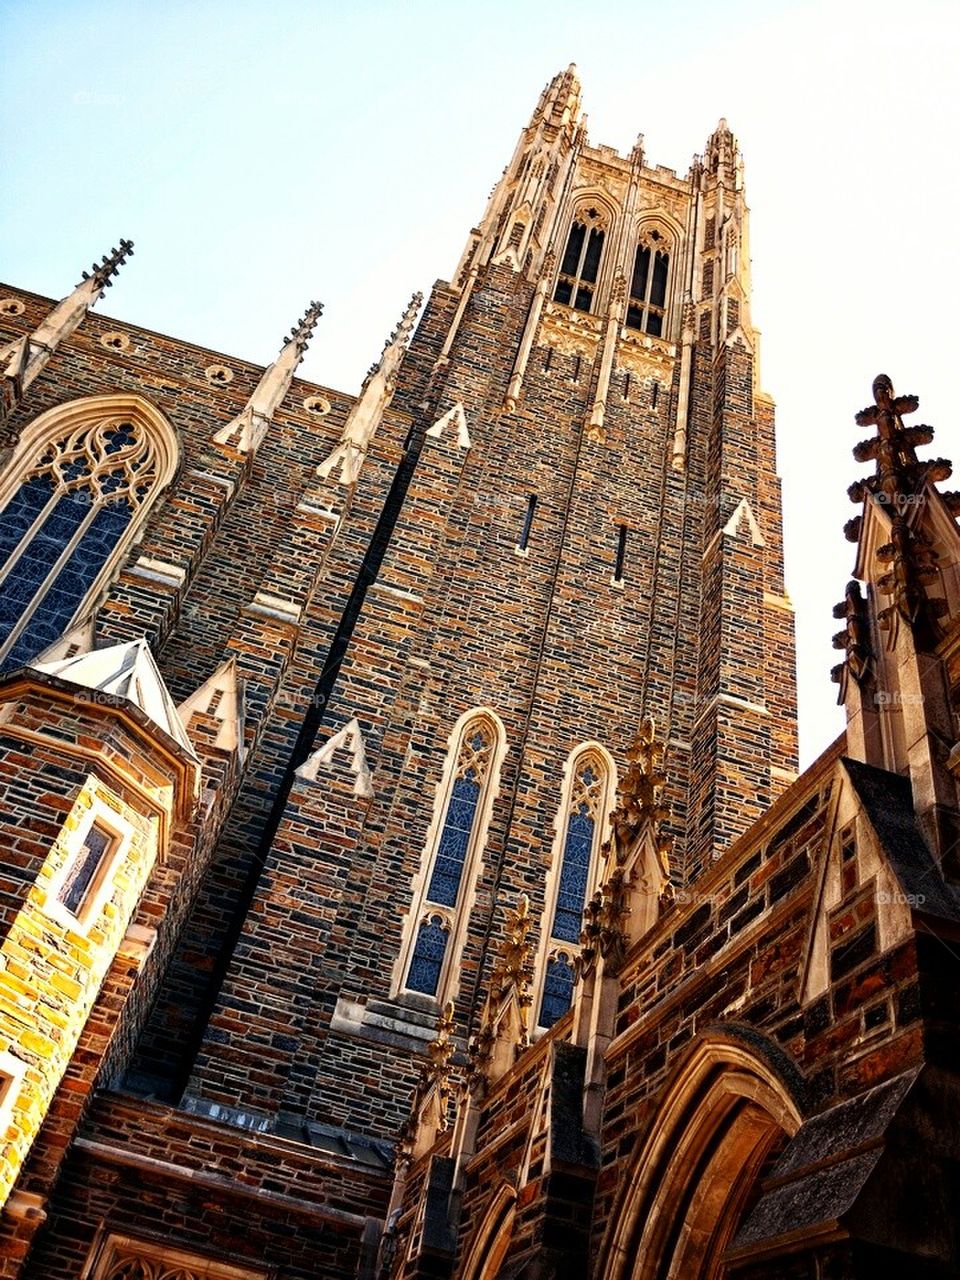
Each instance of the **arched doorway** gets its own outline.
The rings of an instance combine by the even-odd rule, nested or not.
[[[797,1130],[801,1120],[792,1073],[780,1050],[753,1033],[730,1029],[705,1038],[691,1049],[667,1088],[642,1148],[627,1176],[615,1218],[608,1232],[604,1264],[598,1272],[606,1280],[721,1280],[726,1271],[722,1260],[769,1155]]]

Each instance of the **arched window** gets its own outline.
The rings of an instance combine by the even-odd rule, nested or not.
[[[654,228],[642,236],[636,251],[627,309],[626,326],[643,331],[654,336],[661,336],[664,330],[669,269],[668,245],[663,233]]]
[[[176,443],[169,425],[138,396],[84,399],[45,414],[27,430],[0,487],[0,667],[7,669],[24,664],[57,640],[108,579],[141,519],[176,467]]]
[[[584,312],[591,310],[597,281],[605,234],[603,216],[599,208],[591,207],[577,212],[569,233],[566,249],[562,260],[554,297],[556,301]]]
[[[452,961],[452,953],[459,949],[465,926],[464,906],[470,902],[493,794],[493,784],[503,749],[502,726],[487,712],[477,712],[464,717],[455,736],[441,792],[441,818],[436,824],[425,862],[424,887],[418,895],[415,930],[412,935],[402,985],[406,990],[439,997]]]
[[[574,979],[574,971],[572,958],[567,952],[557,951],[552,955],[547,964],[538,1024],[544,1027],[552,1026],[569,1008],[572,1002]]]
[[[544,941],[541,950],[542,990],[538,1014],[538,1026],[549,1027],[570,1007],[573,988],[573,964],[578,951],[584,908],[597,879],[597,857],[607,816],[615,791],[614,768],[608,754],[598,744],[578,748],[568,760],[563,801],[557,823],[558,839],[554,847],[554,863],[546,892]]]

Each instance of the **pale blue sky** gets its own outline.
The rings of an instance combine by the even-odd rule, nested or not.
[[[809,760],[841,726],[833,705],[830,605],[842,596],[854,550],[842,538],[847,483],[863,471],[848,452],[860,435],[851,419],[881,368],[922,400],[921,418],[939,429],[933,451],[960,459],[960,425],[953,420],[954,299],[960,283],[960,238],[952,225],[958,205],[960,6],[946,0],[723,3],[597,0],[593,3],[313,2],[108,3],[103,0],[0,0],[1,117],[0,278],[58,297],[123,234],[136,241],[136,253],[98,310],[265,364],[312,296],[326,307],[303,371],[307,377],[353,391],[412,292],[448,275],[547,78],[572,60],[578,63],[592,140],[625,149],[644,131],[648,160],[684,171],[722,114],[741,140],[753,218],[754,318],[763,331],[763,383],[778,401],[781,470],[786,481],[788,587],[798,609],[803,749]]]

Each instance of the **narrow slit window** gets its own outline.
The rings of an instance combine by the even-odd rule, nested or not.
[[[73,916],[81,917],[85,905],[90,901],[102,877],[102,873],[117,842],[117,836],[95,822],[89,829],[81,847],[74,857],[67,874],[58,890],[57,899]]]
[[[655,381],[652,385],[651,398],[651,404],[654,409],[657,407],[659,388],[659,383]]]
[[[627,525],[621,524],[618,531],[618,540],[615,565],[614,580],[617,582],[623,582],[625,564],[627,537]]]
[[[529,496],[518,546],[520,550],[527,550],[529,542],[535,514],[537,502],[537,496],[532,494]]]
[[[605,237],[600,210],[596,208],[589,208],[577,214],[570,231],[561,264],[553,300],[585,312],[590,312],[598,279]]]

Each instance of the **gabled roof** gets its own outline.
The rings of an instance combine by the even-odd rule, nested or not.
[[[947,882],[919,827],[914,810],[911,786],[908,778],[849,758],[843,758],[842,763],[903,892],[921,914],[955,922],[960,921],[960,893]]]
[[[31,669],[69,683],[96,690],[101,693],[125,700],[139,709],[194,759],[195,753],[174,704],[157,667],[145,636],[133,641],[80,653],[70,657],[47,662],[36,660],[28,665]]]

